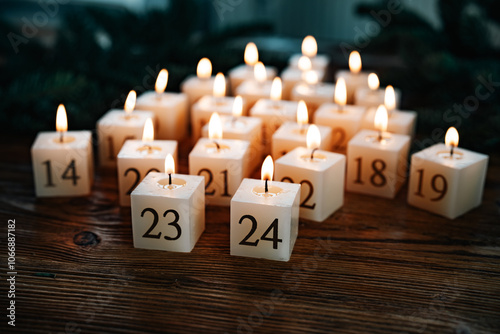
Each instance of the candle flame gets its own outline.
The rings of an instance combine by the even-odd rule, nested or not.
[[[384,105],[379,105],[379,106],[376,111],[374,121],[374,125],[376,129],[384,133],[387,129],[388,121],[388,115],[387,110]]]
[[[167,85],[169,75],[167,70],[166,69],[162,69],[159,73],[155,84],[155,89],[156,93],[160,94],[164,92]]]
[[[349,60],[349,65],[350,71],[354,74],[356,74],[360,72],[362,67],[362,64],[360,55],[358,51],[353,51],[350,53]]]
[[[128,95],[126,100],[125,103],[124,109],[127,115],[130,115],[134,109],[135,107],[137,95],[135,91],[133,90],[131,90]]]
[[[254,76],[256,81],[260,83],[264,82],[267,78],[267,75],[265,67],[263,63],[261,62],[257,62],[254,67]]]
[[[316,125],[312,124],[308,128],[306,140],[308,150],[309,149],[317,149],[320,147],[321,141],[321,137],[319,129]]]
[[[378,76],[374,73],[370,73],[368,77],[368,85],[370,89],[370,90],[374,91],[378,89],[380,84]]]
[[[213,112],[209,121],[209,138],[213,140],[218,139],[222,139],[223,133],[222,127],[222,123],[219,114],[215,111],[214,114]]]
[[[273,177],[274,169],[274,163],[272,158],[269,154],[265,159],[262,165],[261,174],[261,179],[264,180],[272,181]]]
[[[302,43],[301,50],[302,50],[302,54],[306,56],[311,58],[316,56],[317,52],[317,43],[314,37],[309,35],[305,37]]]
[[[304,72],[303,77],[305,82],[310,85],[314,85],[318,83],[319,80],[317,72],[313,70],[309,70],[309,71]]]
[[[226,84],[224,74],[219,72],[216,76],[214,80],[213,91],[213,96],[217,98],[224,97],[225,95],[226,88]]]
[[[242,97],[238,95],[238,96],[235,97],[233,105],[232,112],[233,117],[239,117],[242,115],[243,109],[243,102]]]
[[[456,147],[458,146],[459,140],[459,135],[457,129],[454,127],[450,127],[447,131],[445,137],[445,143],[447,147],[452,147],[450,146]]]
[[[144,126],[142,140],[144,142],[150,142],[154,140],[154,129],[153,122],[151,118],[147,118],[147,119]]]
[[[337,105],[344,106],[346,105],[347,95],[346,87],[346,83],[344,78],[339,78],[336,83],[334,93],[334,100]]]
[[[165,173],[168,174],[175,174],[175,162],[173,157],[172,154],[169,153],[166,158],[165,161]]]
[[[301,126],[302,126],[308,123],[308,111],[306,103],[302,100],[300,102],[299,100],[297,111],[297,123]]]
[[[282,96],[282,82],[280,78],[279,77],[275,77],[272,83],[270,95],[271,100],[277,101],[281,100]]]
[[[209,79],[212,73],[212,65],[209,59],[207,58],[201,58],[197,66],[197,77],[200,79]]]
[[[255,44],[251,42],[246,45],[244,55],[244,60],[247,65],[252,66],[256,65],[259,59],[258,50]]]
[[[393,86],[389,85],[388,85],[385,90],[384,103],[388,111],[392,111],[396,109],[396,103],[395,92]]]
[[[307,71],[312,69],[312,64],[310,58],[306,56],[301,56],[298,61],[298,65],[299,70],[303,71]]]
[[[68,128],[67,115],[66,110],[63,104],[60,104],[57,109],[56,116],[56,130],[59,132],[66,132]]]

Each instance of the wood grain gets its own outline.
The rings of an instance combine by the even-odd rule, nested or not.
[[[3,223],[0,234],[2,277],[6,272],[6,221],[16,219],[17,318],[15,330],[7,327],[4,315],[0,332],[47,333],[239,333],[323,333],[328,332],[351,333],[496,333],[500,327],[500,156],[491,157],[482,206],[453,221],[407,206],[405,188],[392,200],[346,193],[345,206],[322,224],[300,221],[299,234],[290,262],[285,263],[229,256],[229,208],[207,207],[206,230],[191,254],[133,249],[130,210],[118,207],[115,172],[98,170],[92,196],[79,198],[37,199],[34,195],[29,149],[33,138],[3,138],[1,146],[0,215]],[[180,152],[180,172],[187,172],[188,144],[184,143]],[[1,304],[3,311],[7,305],[7,285],[2,278]]]

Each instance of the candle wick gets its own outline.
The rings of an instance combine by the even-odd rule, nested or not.
[[[232,116],[231,125],[233,128],[235,126],[237,118],[234,116]]]
[[[314,159],[314,155],[315,151],[319,148],[314,148],[311,153],[311,157],[310,155],[311,161]]]
[[[148,154],[151,154],[152,152],[152,146],[151,146],[147,144],[145,144],[146,149],[147,147]]]
[[[454,152],[454,145],[451,145],[450,153],[450,157],[452,157]]]
[[[61,131],[60,134],[60,143],[63,143],[64,141],[64,131]]]
[[[157,92],[156,94],[156,98],[157,100],[161,100],[162,98],[162,94]]]
[[[167,174],[169,175],[169,185],[171,185],[172,184],[172,180],[171,173]]]
[[[218,152],[220,149],[220,145],[214,140],[214,143],[217,149]]]
[[[268,190],[268,180],[266,177],[265,182],[265,191],[267,194]]]
[[[383,138],[382,131],[379,131],[378,137],[378,141],[381,142]]]

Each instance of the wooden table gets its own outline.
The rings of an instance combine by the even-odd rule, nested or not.
[[[3,138],[1,145],[1,206],[0,261],[2,270],[1,299],[2,319],[0,327],[2,333],[141,333],[188,332],[256,333],[260,332],[307,333],[315,332],[370,333],[400,332],[407,333],[499,333],[500,326],[500,156],[491,157],[482,206],[453,221],[407,206],[405,189],[393,200],[346,193],[344,207],[322,224],[301,221],[297,241],[290,261],[286,263],[229,256],[229,208],[209,207],[206,212],[206,230],[192,252],[187,254],[133,249],[130,210],[117,206],[117,183],[115,173],[98,170],[92,196],[79,198],[35,199],[29,149],[33,138]],[[5,276],[7,266],[6,237],[8,219],[16,219],[16,329],[6,325],[7,287]],[[187,147],[181,153],[181,172],[187,172]]]

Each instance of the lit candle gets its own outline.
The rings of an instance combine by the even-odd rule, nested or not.
[[[272,155],[274,159],[276,159],[284,155],[295,148],[306,145],[307,135],[307,131],[309,126],[308,121],[308,116],[307,107],[304,101],[299,101],[297,111],[297,122],[284,122],[276,132],[272,136]],[[321,149],[328,150],[331,148],[331,135],[332,131],[330,127],[326,126],[318,126],[320,134]]]
[[[388,124],[387,131],[394,133],[403,134],[411,136],[414,136],[415,132],[417,113],[414,111],[406,111],[396,110],[396,93],[392,86],[387,86],[384,95],[384,104],[389,113]],[[373,122],[376,110],[375,108],[369,108],[362,123],[362,128],[369,129],[373,129]]]
[[[231,255],[259,258],[282,261],[289,261],[298,233],[300,185],[291,183],[279,182],[272,182],[273,168],[272,158],[268,155],[262,166],[262,180],[244,179],[231,201],[230,240]]]
[[[369,130],[362,130],[355,135],[349,142],[347,148],[347,163],[346,190],[348,191],[372,195],[389,198],[394,198],[397,193],[406,180],[407,163],[410,141],[410,136],[404,135],[387,133],[387,111],[384,106],[380,106],[377,110],[375,121],[375,126],[379,131]]]
[[[351,51],[349,58],[349,71],[343,70],[336,72],[336,79],[342,78],[346,81],[347,95],[347,104],[354,104],[354,97],[355,91],[359,88],[363,87],[367,87],[368,83],[368,73],[361,71],[362,65],[361,57],[358,51]]]
[[[212,64],[208,58],[203,58],[198,62],[197,69],[197,75],[187,77],[181,84],[181,91],[186,94],[188,98],[189,106],[191,106],[197,101],[204,96],[212,94],[214,82],[215,77],[211,76],[212,72]]]
[[[296,101],[304,100],[308,107],[311,118],[318,107],[325,103],[332,103],[334,100],[335,85],[330,83],[319,83],[318,73],[314,71],[306,71],[304,74],[304,82],[302,82],[293,87],[291,94],[291,100]]]
[[[239,96],[241,94],[235,93],[239,85],[248,80],[252,80],[254,77],[254,67],[259,61],[259,56],[257,46],[251,42],[246,45],[244,54],[244,58],[245,64],[237,66],[229,71],[229,78],[232,92]],[[276,76],[277,72],[275,67],[266,66],[265,69],[266,76],[266,80],[271,80]]]
[[[456,128],[452,127],[447,131],[445,138],[445,144],[436,144],[412,155],[411,162],[408,195],[408,203],[414,206],[443,216],[452,219],[462,215],[481,204],[489,157],[486,155],[467,150],[462,148],[458,149],[459,136]]]
[[[212,114],[216,112],[222,115],[231,115],[232,113],[235,97],[226,97],[226,81],[224,76],[222,73],[218,73],[215,78],[212,93],[212,95],[206,95],[193,105],[191,111],[192,132],[193,140],[199,139],[201,135],[201,131],[204,125],[207,124]],[[245,114],[247,110],[247,103],[243,98],[242,103],[242,113]]]
[[[250,110],[250,116],[260,118],[262,121],[262,136],[261,136],[263,148],[263,153],[267,155],[271,153],[272,134],[286,121],[294,121],[296,117],[296,113],[298,105],[298,102],[292,101],[285,101],[281,100],[282,92],[282,86],[279,78],[275,78],[270,93],[270,99],[266,98],[260,99]]]
[[[249,158],[250,162],[250,170],[252,171],[259,165],[262,158],[262,154],[263,150],[261,137],[262,129],[262,119],[255,117],[242,116],[242,112],[243,104],[241,96],[236,96],[234,100],[232,116],[221,116],[222,127],[223,127],[224,138],[229,139],[245,140],[250,142],[250,154]],[[209,124],[206,124],[202,129],[202,137],[208,137],[209,131]]]
[[[200,138],[189,155],[189,170],[191,175],[200,175],[204,176],[206,181],[205,192],[207,204],[225,206],[229,206],[231,198],[243,178],[248,176],[250,171],[250,164],[249,160],[250,148],[250,142],[241,140],[222,139],[223,133],[221,121],[218,114],[214,113],[211,118],[209,124],[209,138]]]
[[[266,72],[266,68],[262,62],[258,62],[254,67],[254,75],[253,79],[246,80],[242,83],[234,90],[236,95],[242,96],[247,102],[249,109],[260,99],[266,98],[270,95],[272,88],[273,83]]]
[[[309,126],[307,134],[307,148],[303,147],[298,147],[276,160],[276,179],[285,182],[299,183],[302,187],[301,191],[300,208],[300,217],[321,223],[343,205],[344,191],[344,183],[346,159],[345,155],[319,150],[321,139],[320,131],[316,125],[313,124]]]
[[[155,118],[155,114],[151,111],[134,111],[136,100],[136,92],[132,90],[129,93],[125,102],[124,110],[111,109],[97,121],[98,147],[100,165],[104,167],[116,167],[116,157],[124,142],[128,139],[142,138],[141,137],[145,123],[148,118]]]
[[[157,138],[162,139],[182,140],[186,137],[188,128],[188,98],[186,94],[181,93],[165,92],[168,81],[168,70],[162,69],[158,75],[155,85],[155,91],[149,91],[144,93],[138,97],[136,109],[141,110],[150,110],[154,112],[156,116],[155,122],[157,123],[158,129]]]
[[[151,172],[143,179],[131,194],[131,208],[133,239],[135,248],[150,249],[179,252],[191,252],[205,228],[205,210],[204,177],[198,176],[175,174],[175,161],[170,153],[165,159],[165,173]]]
[[[344,153],[348,142],[360,129],[365,112],[365,108],[360,106],[350,105],[346,105],[347,100],[345,79],[339,78],[336,83],[334,97],[335,103],[325,103],[320,106],[314,115],[314,124],[328,126],[332,129],[332,150]]]
[[[284,69],[281,76],[283,83],[283,97],[285,100],[291,98],[292,89],[298,84],[304,81],[305,73],[311,71],[315,72],[316,77],[317,77],[319,82],[323,81],[325,77],[325,71],[314,69],[313,70],[310,58],[306,56],[301,56],[298,61],[297,67],[290,66]]]
[[[130,195],[134,189],[149,172],[161,172],[166,156],[170,154],[177,159],[177,154],[178,146],[177,141],[169,140],[154,140],[154,129],[152,120],[148,119],[144,127],[142,140],[126,140],[118,155],[118,170],[119,200],[121,206],[130,206]]]
[[[304,38],[301,47],[302,54],[296,54],[291,57],[289,61],[289,66],[296,68],[299,66],[299,61],[301,56],[307,56],[311,61],[312,69],[327,72],[328,65],[330,60],[328,56],[320,54],[318,56],[317,52],[318,48],[316,40],[314,37],[309,35]]]
[[[66,111],[62,104],[57,108],[56,121],[56,132],[40,132],[37,136],[31,148],[32,161],[34,174],[35,193],[37,197],[81,196],[90,194],[93,181],[93,157],[90,131],[67,131],[68,127]]]
[[[367,107],[373,107],[375,108],[384,103],[386,99],[386,95],[392,93],[392,100],[395,105],[400,105],[400,97],[401,95],[399,90],[395,90],[392,86],[388,86],[384,89],[379,88],[380,84],[378,76],[374,73],[370,73],[368,77],[368,87],[359,87],[355,92],[354,100],[354,104]],[[390,111],[388,106],[386,104],[386,108]]]

